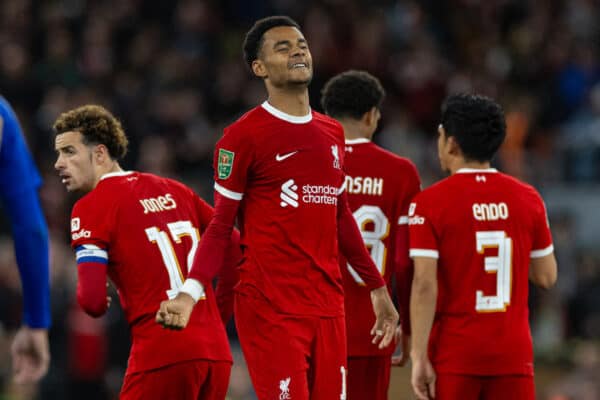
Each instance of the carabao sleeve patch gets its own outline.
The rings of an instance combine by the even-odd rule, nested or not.
[[[235,153],[221,148],[218,155],[218,167],[217,165],[218,177],[220,179],[226,179],[231,176]]]

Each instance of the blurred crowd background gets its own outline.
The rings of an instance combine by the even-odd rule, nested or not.
[[[320,89],[329,77],[348,68],[365,69],[380,78],[387,93],[375,142],[416,162],[425,187],[442,177],[436,159],[435,141],[441,101],[449,93],[460,91],[484,93],[497,99],[505,109],[509,135],[496,161],[497,168],[534,184],[547,201],[560,270],[558,285],[549,292],[531,291],[531,319],[537,357],[539,399],[600,400],[600,173],[600,4],[597,0],[269,0],[184,0],[174,1],[112,0],[1,0],[0,5],[0,93],[16,108],[30,147],[44,179],[41,195],[51,234],[51,265],[53,324],[51,332],[52,364],[48,377],[38,386],[16,387],[9,382],[9,342],[21,316],[20,287],[6,215],[1,217],[0,256],[0,399],[116,399],[128,355],[128,332],[116,301],[103,319],[89,319],[75,303],[76,270],[68,234],[69,211],[76,197],[67,194],[53,169],[55,158],[51,125],[60,112],[87,103],[100,103],[120,118],[132,143],[124,167],[181,179],[212,202],[212,149],[224,126],[267,98],[262,82],[253,78],[242,60],[241,45],[245,33],[256,19],[273,14],[289,14],[301,24],[314,58],[315,76],[310,88],[312,107],[319,110]],[[231,399],[254,399],[236,343],[234,329],[230,328],[237,360],[231,379]],[[406,369],[392,385],[396,398],[409,398],[409,386],[398,387],[406,379]]]

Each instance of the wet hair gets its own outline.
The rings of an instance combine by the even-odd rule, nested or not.
[[[481,162],[491,161],[504,140],[506,133],[506,125],[504,113],[500,105],[490,98],[484,96],[472,94],[455,94],[446,98],[441,108],[441,122],[447,137],[454,136],[460,147],[465,159]]]
[[[263,37],[265,32],[275,27],[286,26],[294,27],[300,30],[300,25],[291,18],[287,16],[270,16],[256,21],[250,30],[246,34],[243,45],[244,58],[249,67],[251,67],[254,60],[256,60],[263,44]]]
[[[110,157],[116,160],[122,159],[127,154],[128,141],[120,122],[107,110],[101,106],[97,105],[85,105],[61,114],[54,123],[53,128],[56,136],[66,132],[75,131],[80,132],[83,137],[83,144],[90,145],[102,144],[107,147]]]
[[[331,117],[336,118],[350,117],[354,119],[360,119],[363,115],[374,107],[379,109],[385,96],[385,91],[377,78],[365,71],[351,70],[339,74],[330,79],[325,85],[321,92],[321,104],[325,112]]]

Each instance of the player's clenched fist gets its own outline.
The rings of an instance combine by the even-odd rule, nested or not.
[[[163,301],[161,302],[160,307],[156,315],[156,322],[160,324],[165,328],[176,329],[176,330],[185,328],[189,321],[191,313],[195,304],[195,303],[192,297],[186,293],[179,293],[174,299]]]

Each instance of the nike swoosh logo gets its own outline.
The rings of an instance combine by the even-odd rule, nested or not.
[[[280,162],[298,153],[298,150],[282,155],[276,154],[276,158],[275,156],[276,161]]]

